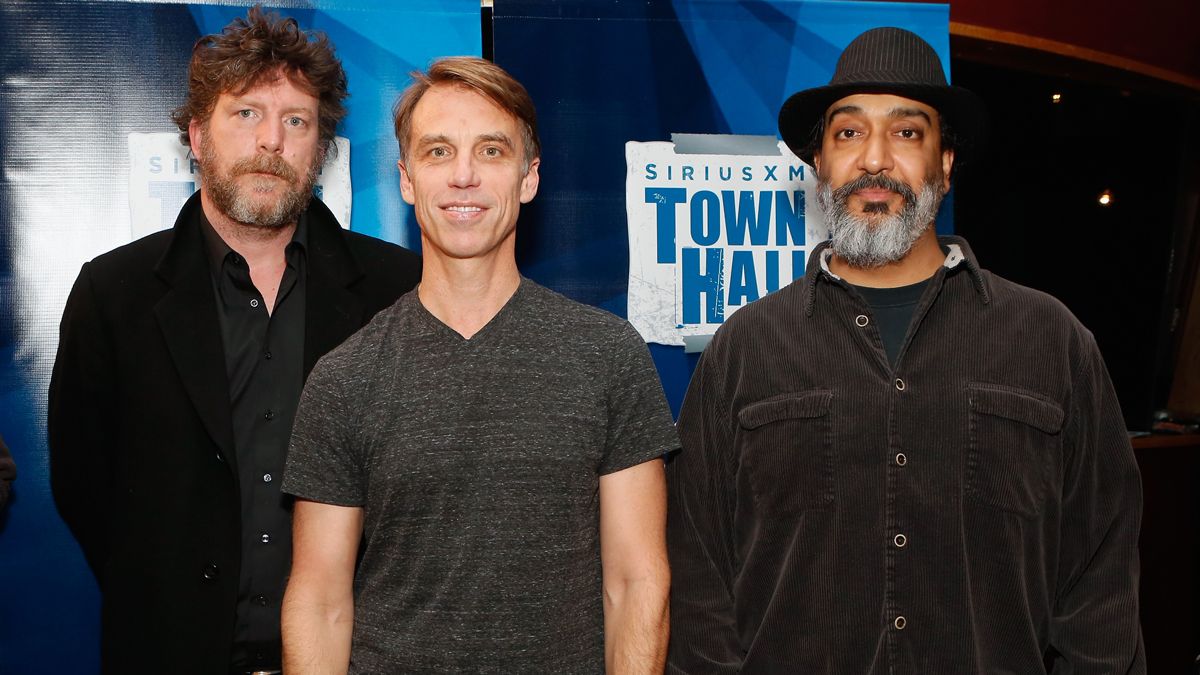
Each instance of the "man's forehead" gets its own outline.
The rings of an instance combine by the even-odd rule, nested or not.
[[[430,135],[444,135],[460,129],[462,121],[467,120],[475,136],[482,137],[503,136],[509,138],[511,143],[519,143],[519,121],[515,116],[481,93],[466,85],[454,83],[437,83],[430,87],[420,98],[413,109],[410,135],[419,141],[422,137]]]
[[[265,73],[259,77],[221,92],[220,96],[229,99],[242,99],[262,97],[277,93],[281,90],[292,89],[291,94],[300,94],[305,103],[316,109],[318,101],[318,93],[301,71],[288,71],[281,67],[275,70]]]
[[[924,117],[931,123],[936,123],[940,117],[938,111],[926,103],[898,95],[881,93],[859,93],[844,97],[832,103],[825,112],[825,119],[829,122],[836,114],[851,114],[897,118]]]

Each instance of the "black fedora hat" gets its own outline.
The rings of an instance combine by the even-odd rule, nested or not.
[[[856,37],[841,54],[829,85],[796,92],[783,104],[779,116],[779,128],[783,139],[790,149],[805,162],[812,166],[814,153],[820,146],[821,138],[817,137],[821,119],[831,104],[846,96],[862,93],[893,94],[925,103],[935,109],[953,132],[956,168],[966,162],[981,149],[987,130],[986,110],[981,100],[967,89],[948,86],[939,56],[929,44],[913,32],[893,27],[882,27],[869,30]]]

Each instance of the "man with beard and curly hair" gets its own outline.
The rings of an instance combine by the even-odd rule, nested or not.
[[[345,111],[346,76],[329,40],[257,7],[218,34],[202,37],[192,50],[187,101],[173,117],[200,167],[202,187],[184,206],[173,228],[125,245],[84,265],[67,302],[50,390],[48,422],[52,489],[60,512],[78,541],[102,591],[102,662],[105,673],[185,673],[280,672],[280,605],[291,558],[291,499],[279,491],[289,435],[303,383],[316,361],[418,282],[420,258],[405,249],[342,229],[330,211],[313,194],[314,181]]]
[[[783,106],[779,120],[783,140],[817,172],[819,201],[832,237],[814,249],[803,278],[735,313],[717,333],[698,363],[678,421],[684,449],[669,463],[668,545],[672,574],[670,673],[1144,673],[1145,665],[1138,619],[1138,537],[1141,509],[1139,476],[1111,382],[1091,334],[1057,300],[984,271],[962,238],[936,236],[933,222],[955,167],[977,157],[986,117],[977,97],[948,83],[933,47],[906,30],[879,27],[857,37],[841,55],[831,84],[795,93]]]

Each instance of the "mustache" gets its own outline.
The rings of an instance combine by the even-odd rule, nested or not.
[[[866,189],[885,189],[896,193],[902,197],[906,203],[911,203],[916,199],[916,195],[910,186],[903,182],[886,174],[864,174],[832,191],[832,197],[837,201],[844,201],[854,192]]]
[[[287,162],[277,155],[265,155],[261,154],[235,161],[230,170],[230,177],[253,173],[262,173],[276,176],[288,182],[294,183],[299,179],[296,172]]]

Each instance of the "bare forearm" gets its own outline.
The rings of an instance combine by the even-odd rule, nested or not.
[[[669,579],[665,573],[661,578],[633,581],[613,590],[605,589],[606,671],[612,675],[631,675],[660,674],[664,670],[669,631],[668,603]]]
[[[353,597],[323,598],[307,592],[306,584],[297,585],[294,578],[289,584],[282,609],[282,628],[284,671],[291,675],[346,673],[349,665],[353,622]]]

